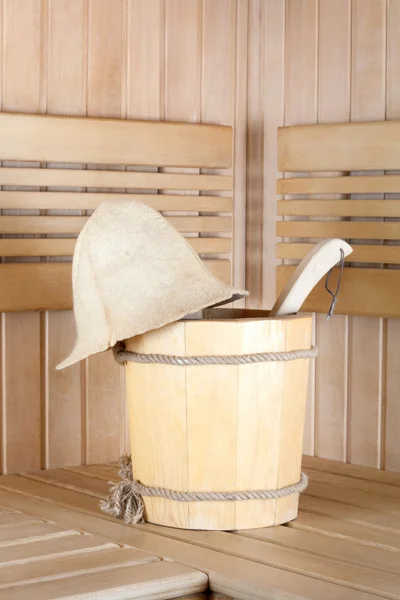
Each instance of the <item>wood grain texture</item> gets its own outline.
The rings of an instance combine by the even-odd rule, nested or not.
[[[398,392],[399,386],[399,370],[396,366],[396,353],[395,348],[400,341],[399,321],[389,319],[384,330],[384,359],[383,370],[383,403],[381,431],[382,441],[381,466],[387,469],[400,471],[400,457],[398,451],[397,433],[400,422],[400,405]],[[387,83],[386,116],[387,120],[399,119],[400,115],[399,57],[399,39],[396,32],[400,22],[400,6],[395,2],[389,1],[387,7]],[[395,197],[400,198],[399,194]]]
[[[300,465],[309,360],[301,360],[288,363],[264,363],[240,366],[208,365],[178,368],[170,365],[127,363],[128,400],[130,408],[133,471],[138,479],[148,485],[183,491],[239,491],[275,489],[300,481]],[[285,351],[310,348],[312,317],[302,316],[268,320],[262,316],[232,319],[238,313],[221,309],[214,317],[211,310],[208,319],[182,321],[128,340],[127,347],[133,351],[151,354],[164,353],[186,356],[248,354],[265,351]],[[242,502],[192,502],[187,504],[160,498],[145,498],[147,520],[153,523],[191,529],[229,530],[267,526],[292,520],[297,515],[298,494],[276,500],[251,501],[251,507]]]
[[[43,359],[41,338],[43,333],[43,324],[38,313],[31,312],[17,316],[6,314],[3,321],[5,340],[3,360],[4,376],[4,392],[3,405],[5,409],[3,416],[3,469],[9,472],[25,469],[39,468],[43,464],[42,447],[43,438],[42,421],[42,389],[41,384]],[[40,112],[44,110],[44,95],[45,74],[42,58],[42,49],[47,40],[43,25],[47,16],[40,0],[33,0],[12,2],[8,0],[3,3],[3,30],[2,43],[3,49],[2,110]],[[20,214],[24,211],[15,211]],[[17,71],[19,76],[15,77]]]
[[[253,305],[269,307],[274,302],[274,275],[276,148],[276,125],[326,124],[356,120],[384,119],[398,119],[398,9],[396,0],[360,2],[345,0],[322,0],[317,2],[269,0],[262,3],[251,0],[232,0],[228,18],[224,19],[225,3],[183,3],[176,0],[131,0],[117,3],[110,17],[110,2],[82,0],[3,0],[1,48],[2,60],[2,111],[78,115],[105,115],[135,119],[205,121],[231,125],[224,120],[234,112],[234,166],[233,274],[237,285],[245,288],[246,274]],[[2,469],[11,471],[85,459],[87,446],[85,393],[92,387],[83,367],[69,382],[56,380],[46,353],[51,361],[63,347],[62,335],[67,321],[51,312],[45,319],[34,312],[30,316],[2,315]],[[0,167],[1,203],[3,215],[29,207],[2,204],[16,197],[2,195],[18,183],[42,193],[42,211],[50,211],[52,199],[46,197],[46,187],[104,188],[102,193],[123,194],[125,188],[155,195],[154,190],[168,190],[177,210],[186,212],[173,190],[189,191],[197,212],[209,212],[205,197],[233,188],[231,176],[106,170],[107,165],[96,169],[61,168],[39,169],[37,163],[24,165],[24,170],[5,165]],[[347,327],[340,315],[326,324],[321,316],[317,324],[317,342],[321,349],[316,374],[310,385],[315,388],[315,410],[307,413],[307,451],[340,459],[359,460],[348,452],[346,422],[342,419],[349,379]],[[379,449],[379,465],[399,469],[397,328],[394,321],[383,325],[381,354],[369,356],[372,372],[381,373],[383,407],[380,439],[364,443]],[[400,194],[400,174],[282,178],[278,183],[279,193],[303,195],[323,206],[319,196],[328,187],[332,195],[353,194],[389,194]],[[0,239],[5,262],[21,257],[69,256],[75,241],[36,237],[29,251],[23,239],[16,249],[15,240]],[[397,264],[397,248],[390,243],[356,250],[357,262],[383,263],[386,257]],[[232,246],[227,238],[189,238],[197,251],[229,254]],[[119,433],[110,433],[114,426],[124,428],[122,415],[101,429],[107,440],[111,434],[115,460],[120,450],[116,442]],[[29,357],[41,355],[28,368],[29,358],[21,353],[27,339],[21,337],[27,319],[33,320],[28,330],[40,332],[29,340]],[[305,246],[278,251],[279,260],[298,259]],[[19,432],[18,419],[25,416],[40,429]],[[252,186],[251,219],[246,223],[246,184]],[[71,416],[68,442],[61,417],[70,408]],[[26,453],[17,441],[7,459],[8,438],[25,441]],[[103,437],[92,437],[93,459]],[[24,399],[20,394],[20,375],[27,381]],[[113,409],[113,399],[103,399],[101,405]],[[159,194],[158,207],[165,209],[164,194]],[[20,348],[20,359],[7,351],[12,348]],[[70,210],[84,211],[94,208],[75,205]],[[256,239],[245,233],[255,230]],[[80,422],[83,435],[77,433]]]
[[[88,27],[88,59],[87,116],[124,118],[126,111],[124,94],[126,43],[126,37],[123,33],[126,26],[126,13],[124,1],[99,0],[100,2],[89,0]],[[125,425],[126,413],[123,384],[124,372],[114,360],[111,351],[91,356],[85,363],[86,408],[85,415],[85,458],[87,462],[103,462],[114,459],[126,449],[126,429]],[[123,127],[124,123],[118,122]]]
[[[318,3],[314,0],[287,0],[286,4],[285,29],[285,71],[284,94],[284,126],[289,126],[301,123],[316,123],[318,115],[317,111],[318,105],[317,85],[318,75]],[[304,452],[311,454],[315,453],[315,379],[314,366],[312,364],[310,374],[309,393],[305,417]]]
[[[263,279],[263,203],[262,199],[263,191],[263,156],[264,134],[263,130],[264,112],[264,68],[265,13],[266,3],[261,0],[252,0],[249,4],[248,20],[249,24],[248,49],[247,95],[247,159],[251,167],[247,172],[246,221],[246,288],[253,291],[246,300],[246,306],[256,309],[262,307]]]
[[[273,0],[265,4],[264,54],[264,109],[265,113],[264,124],[264,180],[263,195],[264,203],[262,220],[263,218],[263,306],[270,309],[275,302],[276,296],[275,270],[276,262],[276,255],[274,244],[276,237],[275,231],[276,213],[276,194],[274,178],[274,172],[277,176],[277,127],[283,125],[285,109],[285,28],[286,22],[285,3],[278,0]]]
[[[382,340],[383,324],[381,319],[371,320],[364,317],[353,317],[349,323],[349,419],[347,459],[351,462],[371,466],[379,467],[381,463],[381,418],[382,396]],[[385,38],[386,20],[386,2],[383,0],[376,2],[369,0],[362,2],[356,0],[352,5],[352,71],[351,120],[356,121],[385,119],[386,110],[385,105],[386,84],[385,79],[386,42]],[[368,52],[368,64],[362,57]],[[366,89],[370,90],[367,98]],[[383,166],[375,165],[379,169]]]
[[[30,547],[34,546],[47,557],[47,561],[36,559],[40,580],[31,588],[29,579],[23,581],[26,591],[34,590],[37,595],[51,589],[54,594],[60,590],[83,590],[94,582],[93,573],[99,574],[98,584],[101,588],[105,568],[104,557],[109,557],[109,581],[112,589],[114,573],[121,573],[120,567],[130,562],[133,578],[144,571],[158,574],[158,584],[164,583],[160,561],[155,560],[154,549],[172,566],[171,559],[207,575],[211,589],[218,593],[229,592],[236,597],[250,597],[262,600],[281,598],[288,595],[295,600],[316,600],[320,598],[358,600],[385,598],[395,600],[399,599],[399,575],[400,545],[398,507],[392,495],[400,490],[400,476],[325,460],[306,458],[305,465],[316,467],[310,469],[310,491],[302,498],[300,516],[287,527],[278,527],[239,532],[210,532],[188,531],[153,525],[128,526],[98,511],[95,499],[90,497],[89,489],[95,482],[106,485],[104,475],[111,466],[78,467],[73,470],[81,472],[78,479],[69,471],[55,470],[50,480],[45,472],[21,477],[10,476],[0,479],[0,504],[28,511],[35,518],[52,517],[60,531],[48,529],[49,539],[7,547],[14,553],[26,555],[27,563],[3,565],[3,571],[12,580],[2,586],[15,593],[14,582],[18,570],[22,575],[32,573],[34,559]],[[60,572],[49,574],[48,566],[52,562],[60,567]],[[83,536],[70,529],[71,523],[87,533]],[[115,549],[115,544],[132,546],[134,542],[135,548]],[[343,477],[350,487],[350,495],[343,486]],[[39,526],[45,537],[48,524]],[[150,561],[142,567],[136,563],[145,560]],[[88,577],[83,575],[85,565]],[[325,468],[336,471],[330,474]]]
[[[342,295],[339,295],[336,307],[336,314],[358,315],[360,303],[363,303],[364,320],[364,325],[373,326],[371,321],[367,321],[369,317],[375,317],[398,318],[398,297],[400,282],[400,274],[398,270],[355,268],[345,270],[341,283]],[[324,281],[320,281],[311,292],[303,305],[302,310],[310,312],[318,311],[328,313],[331,301],[325,289]],[[364,369],[371,369],[371,365],[381,365],[379,345],[369,343],[366,336],[362,342],[368,344],[368,349],[371,354],[368,360],[363,361]],[[280,292],[295,269],[294,266],[284,265],[277,267],[277,288]],[[361,411],[357,417],[361,423],[372,424],[372,420],[368,421],[364,417]],[[333,271],[332,282],[338,280],[339,269],[335,267]],[[361,356],[364,355],[361,344],[357,349]],[[375,323],[374,333],[378,334],[376,330],[379,324]],[[378,382],[373,389],[377,390]]]
[[[398,246],[383,246],[360,244],[354,245],[352,254],[345,258],[345,262],[370,263],[385,263],[398,264],[400,261],[400,250]],[[278,243],[276,247],[277,257],[284,259],[294,259],[298,260],[303,258],[312,248],[314,244],[306,243]]]
[[[74,319],[71,311],[51,311],[45,314],[45,342],[46,360],[45,383],[45,433],[44,466],[48,468],[60,464],[79,464],[85,459],[82,452],[83,440],[83,413],[85,402],[84,391],[81,382],[81,368],[78,364],[65,371],[56,371],[55,367],[65,354],[65,343],[72,347],[76,336]],[[87,14],[88,6],[87,1],[74,0],[69,2],[50,3],[48,17],[48,55],[46,93],[46,109],[49,114],[86,115],[87,61],[87,37],[88,31]],[[84,215],[84,207],[67,204],[68,212],[58,211],[57,203],[52,202],[40,208],[49,210],[47,214]],[[59,166],[68,171],[74,165],[53,163],[48,165],[53,169]],[[57,196],[59,188],[52,187],[47,193]],[[63,245],[73,241],[64,239],[60,240]],[[72,90],[69,94],[62,93],[65,88]],[[69,200],[71,200],[70,192],[64,191]],[[52,243],[52,239],[42,240],[46,243]],[[22,197],[21,192],[15,192],[16,196]]]

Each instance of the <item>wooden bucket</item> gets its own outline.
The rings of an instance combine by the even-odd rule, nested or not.
[[[133,476],[144,485],[180,491],[241,491],[278,489],[300,481],[303,434],[308,381],[309,359],[297,359],[289,362],[264,362],[242,365],[177,366],[173,365],[127,363],[126,370]],[[304,349],[310,349],[312,333],[312,315],[303,315],[267,319],[268,312],[231,309],[204,310],[203,318],[183,320],[126,341],[126,349],[137,353],[185,356],[208,355],[235,355]],[[297,517],[299,494],[295,493],[279,499],[231,501],[200,501],[180,502],[163,498],[145,497],[145,518],[148,522],[187,529],[226,530],[257,528],[285,523]]]

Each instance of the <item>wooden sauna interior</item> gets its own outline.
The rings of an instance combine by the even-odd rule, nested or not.
[[[312,482],[300,503],[300,517],[290,526],[243,535],[216,533],[207,538],[194,532],[162,532],[152,524],[130,528],[98,514],[98,499],[106,497],[109,481],[118,481],[115,461],[130,449],[123,371],[107,351],[61,372],[54,369],[72,347],[75,331],[71,310],[1,312],[0,323],[0,532],[0,564],[3,559],[1,528],[38,527],[38,538],[86,535],[83,543],[107,553],[102,564],[87,559],[85,582],[78,577],[63,596],[47,571],[27,566],[25,571],[4,571],[9,579],[0,582],[0,598],[88,598],[84,595],[104,588],[104,598],[144,598],[140,585],[168,579],[169,589],[151,588],[163,598],[215,592],[215,600],[226,598],[359,600],[400,599],[400,477],[400,318],[367,315],[359,313],[314,316],[314,343],[319,349],[318,360],[312,361],[304,437],[304,467]],[[277,269],[291,262],[276,255],[277,233],[291,225],[278,206],[277,179],[316,176],[312,169],[278,170],[277,129],[285,126],[400,120],[400,0],[0,0],[0,112],[226,125],[233,128],[233,160],[231,168],[214,170],[213,174],[233,176],[233,192],[217,192],[224,215],[233,195],[232,223],[200,202],[194,219],[216,218],[216,232],[199,225],[191,241],[211,237],[225,240],[209,258],[217,274],[251,294],[234,306],[269,310],[275,301]],[[135,565],[138,575],[125,596],[107,595],[107,581],[89,573],[120,564],[112,570],[116,583],[132,584],[126,565]],[[111,161],[108,165],[86,164],[85,170],[139,171]],[[2,217],[24,216],[22,209],[1,208],[0,239],[10,237],[1,229]],[[19,168],[57,168],[57,164],[18,162]],[[57,217],[57,210],[39,208],[28,216]],[[208,175],[209,168],[183,168],[188,175]],[[400,186],[397,194],[376,193],[374,200],[400,199]],[[146,172],[176,173],[180,169],[149,166]],[[69,216],[88,217],[91,212],[71,207]],[[49,256],[30,256],[27,262],[50,263]],[[47,193],[58,189],[37,185],[28,191]],[[15,257],[3,256],[2,263],[21,262],[21,252]],[[59,562],[55,567],[72,573],[76,567]],[[175,211],[183,218],[186,211],[177,200]],[[209,192],[196,190],[182,193],[203,196]],[[390,167],[383,167],[374,174],[387,174]],[[1,191],[16,189],[0,182]],[[1,169],[11,165],[0,156]],[[66,168],[83,168],[71,161]],[[95,192],[113,193],[110,187]],[[72,552],[87,552],[72,545]]]
[[[3,0],[1,4],[2,26],[2,79],[0,103],[2,111],[214,123],[234,126],[234,222],[232,259],[234,284],[250,290],[247,306],[253,308],[270,308],[275,298],[277,179],[276,128],[281,125],[395,119],[400,116],[398,28],[400,24],[400,6],[396,0],[288,0],[145,0]],[[50,311],[1,314],[1,471],[8,474],[27,470],[115,460],[128,446],[123,374],[110,355],[99,355],[62,373],[54,370],[75,337],[71,312]],[[327,323],[323,314],[316,316],[315,335],[320,354],[311,379],[304,445],[305,454],[386,469],[400,470],[400,447],[398,443],[400,416],[398,348],[400,332],[399,320],[337,315]]]

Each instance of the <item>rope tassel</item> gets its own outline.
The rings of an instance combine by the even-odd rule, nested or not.
[[[121,468],[119,473],[122,479],[118,484],[114,484],[110,489],[110,494],[106,501],[100,501],[100,507],[102,511],[123,520],[128,524],[135,524],[144,522],[144,507],[143,496],[154,497],[161,497],[180,502],[207,501],[241,501],[255,499],[275,499],[303,492],[308,484],[308,477],[302,472],[300,482],[274,490],[262,490],[231,492],[182,492],[161,488],[145,486],[133,478],[131,456],[123,455],[120,461]]]
[[[100,502],[100,507],[102,511],[123,520],[128,524],[144,523],[144,503],[141,494],[135,491],[135,484],[132,473],[131,458],[127,455],[123,455],[120,460],[120,469],[119,474],[122,480],[110,488],[110,493],[107,499]]]

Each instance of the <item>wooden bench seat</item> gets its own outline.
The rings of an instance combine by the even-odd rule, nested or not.
[[[400,474],[305,457],[303,466],[310,478],[310,485],[301,499],[298,519],[287,526],[239,532],[198,532],[161,527],[150,524],[129,526],[100,512],[97,502],[108,493],[109,481],[118,481],[117,465],[91,465],[0,477],[0,562],[9,561],[1,570],[0,598],[61,598],[69,594],[75,598],[86,598],[89,591],[104,591],[104,598],[151,598],[156,589],[162,598],[180,597],[209,587],[212,592],[239,599],[348,600],[400,599]],[[126,586],[131,595],[110,595],[118,582]],[[8,550],[2,554],[2,544]]]

